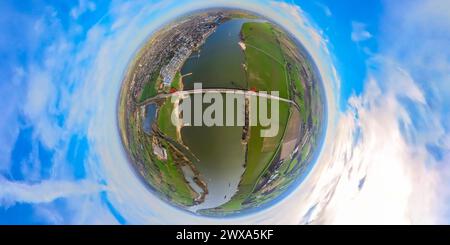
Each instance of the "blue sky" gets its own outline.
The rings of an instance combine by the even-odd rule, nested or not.
[[[4,79],[0,83],[0,95],[4,102],[0,109],[0,214],[0,224],[101,224],[234,223],[303,224],[307,223],[346,224],[380,223],[385,224],[408,224],[449,223],[450,141],[450,98],[449,74],[450,66],[450,5],[446,0],[425,1],[285,1],[149,1],[1,1],[0,6],[0,73]],[[179,15],[202,7],[226,5],[252,10],[267,16],[282,25],[301,41],[314,58],[324,82],[329,110],[328,129],[324,146],[314,168],[304,182],[290,195],[272,208],[247,216],[218,220],[190,215],[175,209],[148,193],[129,168],[116,130],[115,107],[121,80],[132,55],[155,29]]]

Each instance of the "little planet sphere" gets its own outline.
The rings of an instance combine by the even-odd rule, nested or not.
[[[323,133],[325,105],[322,85],[315,65],[303,46],[279,25],[257,14],[237,9],[210,9],[183,16],[156,31],[141,48],[132,62],[122,85],[118,111],[120,135],[131,164],[150,191],[168,203],[188,211],[207,216],[223,216],[239,214],[265,207],[273,203],[298,184],[312,163]]]

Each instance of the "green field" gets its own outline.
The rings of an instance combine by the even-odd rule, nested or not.
[[[288,69],[289,78],[290,78],[295,89],[295,95],[292,96],[296,103],[299,105],[300,109],[300,114],[302,118],[303,123],[306,123],[309,115],[310,110],[307,110],[307,108],[305,104],[305,89],[300,76],[300,71],[295,61],[291,60],[290,59],[291,69]]]
[[[233,12],[235,13],[230,14],[230,16],[229,17],[233,19],[255,19],[260,18],[250,13],[238,11]]]
[[[168,198],[175,203],[182,206],[189,206],[194,205],[194,200],[197,195],[185,180],[182,171],[176,163],[180,161],[180,157],[176,155],[176,151],[170,143],[158,137],[157,140],[161,146],[161,147],[165,149],[167,154],[167,159],[158,159],[153,152],[152,140],[154,136],[149,136],[142,131],[142,128],[137,126],[142,119],[138,112],[132,114],[130,122],[132,138],[137,140],[130,142],[130,151],[133,158],[138,159],[144,164],[143,166],[145,170],[145,178],[150,182],[152,186],[157,187],[160,192],[165,194],[164,198]],[[171,103],[166,104],[171,105]]]
[[[177,72],[171,84],[171,87],[177,89],[177,90],[181,90],[182,88],[182,77],[180,72]]]
[[[250,22],[244,24],[242,28],[242,36],[246,45],[245,55],[248,69],[247,73],[248,87],[250,88],[255,87],[259,91],[279,91],[281,98],[289,98],[288,85],[286,80],[287,76],[285,66],[285,60],[277,38],[273,30],[273,26],[270,23]]]
[[[154,176],[150,179],[161,179],[161,183],[154,183],[158,185],[162,193],[166,193],[169,198],[170,195],[172,202],[186,206],[190,206],[194,204],[194,199],[196,195],[192,190],[188,183],[186,183],[184,176],[180,168],[176,165],[174,160],[174,156],[171,155],[171,151],[167,151],[167,160],[163,161],[158,159],[154,157],[150,160],[145,162],[148,164],[154,165],[158,171],[151,171],[158,176]],[[164,148],[169,149],[170,145],[166,142],[163,142],[162,144]],[[151,150],[151,145],[148,150]]]
[[[171,114],[173,110],[174,106],[169,97],[160,108],[159,108],[157,120],[158,127],[162,133],[171,138],[174,140],[177,140],[177,133],[176,128],[173,124],[171,120]]]
[[[160,84],[159,71],[157,72],[153,72],[151,76],[150,77],[149,81],[146,82],[140,96],[139,102],[141,102],[149,98],[151,98],[157,95],[158,91],[157,88],[159,85]]]

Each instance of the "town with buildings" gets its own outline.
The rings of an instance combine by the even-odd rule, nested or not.
[[[144,48],[146,50],[139,59],[134,74],[132,83],[130,87],[136,101],[144,100],[151,96],[142,95],[145,86],[158,86],[159,89],[169,86],[177,73],[185,62],[191,55],[195,51],[204,43],[208,36],[212,34],[217,28],[217,26],[227,20],[226,16],[221,12],[210,12],[206,14],[192,16],[184,21],[175,23],[159,31],[155,38],[149,42],[151,46]]]

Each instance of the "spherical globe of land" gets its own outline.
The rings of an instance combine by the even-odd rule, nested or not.
[[[153,35],[137,54],[122,85],[119,107],[119,124],[123,143],[131,163],[142,180],[154,194],[171,204],[189,211],[204,215],[220,216],[237,214],[269,206],[295,186],[311,164],[318,146],[322,128],[324,106],[322,88],[315,67],[304,48],[280,26],[258,15],[240,10],[221,9],[199,12],[183,17],[163,27]]]

